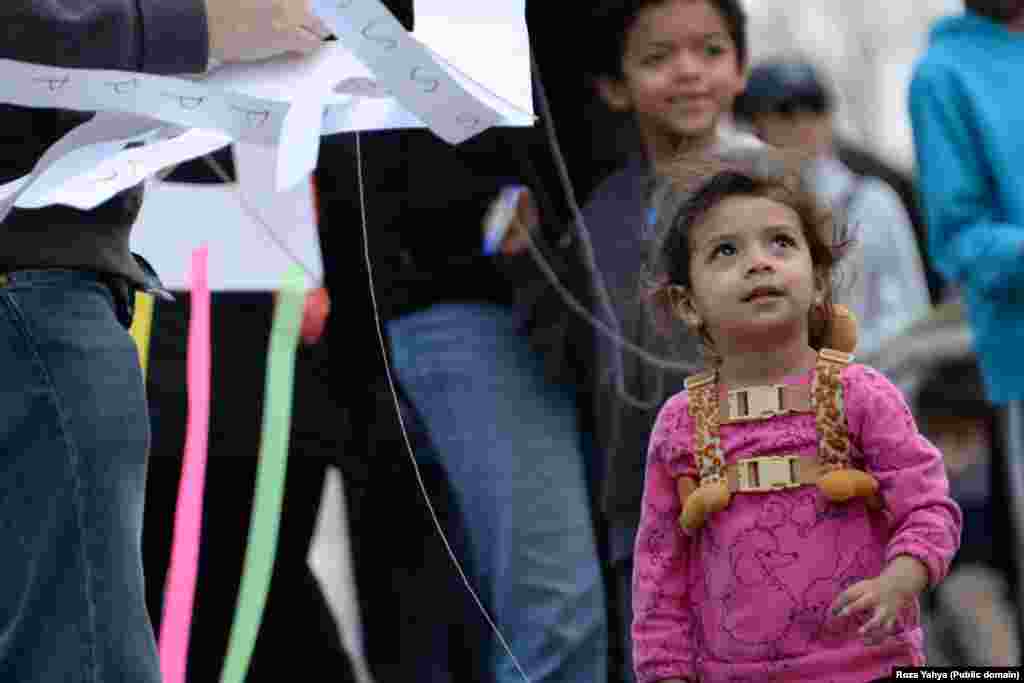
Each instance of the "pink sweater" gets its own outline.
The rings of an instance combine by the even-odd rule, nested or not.
[[[886,511],[869,513],[862,500],[830,505],[813,485],[769,493],[738,493],[724,511],[711,515],[702,529],[691,537],[680,530],[676,478],[685,473],[696,476],[692,452],[693,428],[686,391],[674,396],[662,407],[652,432],[646,470],[642,515],[635,548],[633,642],[638,683],[680,678],[706,683],[752,681],[860,683],[890,675],[892,665],[923,665],[923,639],[917,603],[903,614],[895,635],[877,646],[867,646],[855,631],[871,614],[835,619],[828,609],[840,592],[859,580],[876,577],[893,557],[906,553],[927,565],[931,586],[942,580],[959,545],[962,512],[949,496],[942,455],[919,432],[899,390],[877,371],[862,365],[849,365],[841,376],[854,461],[878,478]],[[740,458],[777,453],[815,454],[817,441],[814,414],[794,414],[719,428],[727,464]],[[810,383],[813,371],[787,379],[788,383]]]

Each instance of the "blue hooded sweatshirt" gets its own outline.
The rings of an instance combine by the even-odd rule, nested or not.
[[[920,186],[929,233],[929,248],[938,270],[961,287],[975,339],[975,346],[989,397],[996,405],[1024,398],[1024,33],[1015,33],[986,18],[969,12],[940,20],[932,27],[929,48],[915,66],[909,96]]]

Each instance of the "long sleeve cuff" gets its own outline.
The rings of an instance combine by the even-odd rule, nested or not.
[[[148,73],[164,74],[202,73],[207,67],[209,56],[209,37],[205,4],[204,0],[143,0],[139,3],[142,23],[142,57],[141,70]]]

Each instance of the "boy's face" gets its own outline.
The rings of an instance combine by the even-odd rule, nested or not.
[[[746,69],[740,65],[736,48],[723,18],[709,0],[668,0],[642,9],[627,35],[622,62],[623,79],[602,79],[599,85],[603,97],[612,109],[634,113],[649,151],[655,155],[654,161],[670,158],[681,144],[697,146],[713,140],[716,127],[723,113],[730,110],[734,99],[746,85]]]

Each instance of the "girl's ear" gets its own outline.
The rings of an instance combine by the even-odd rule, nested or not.
[[[605,76],[601,76],[594,79],[595,86],[601,98],[612,111],[619,112],[625,112],[630,110],[631,106],[631,102],[626,84],[622,80]]]
[[[701,323],[700,317],[694,307],[688,290],[684,287],[677,285],[672,285],[668,287],[669,298],[673,313],[690,327],[695,329],[699,327]]]
[[[826,285],[829,275],[826,271],[815,269],[814,278],[814,305],[819,306],[824,304],[824,299],[826,291]]]

